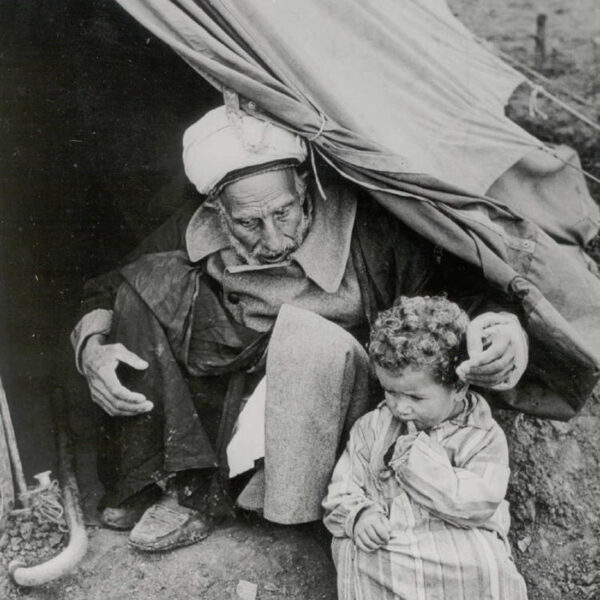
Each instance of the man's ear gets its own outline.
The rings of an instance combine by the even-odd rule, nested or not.
[[[211,206],[215,208],[218,211],[222,213],[226,216],[229,216],[221,193],[211,197]]]
[[[299,178],[303,183],[306,187],[308,180],[309,174],[309,170],[307,169],[300,169],[302,170],[297,170],[297,174]]]
[[[308,183],[309,171],[305,169],[297,169],[294,171],[295,175],[295,180],[296,190],[299,195],[301,199],[303,204],[305,204],[306,194]]]

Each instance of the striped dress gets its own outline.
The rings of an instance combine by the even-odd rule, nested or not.
[[[507,539],[510,521],[505,495],[509,476],[507,443],[503,432],[493,418],[487,403],[480,395],[470,393],[461,414],[428,431],[408,434],[406,425],[394,418],[384,403],[360,419],[353,427],[348,444],[336,467],[324,502],[326,526],[334,536],[332,548],[338,575],[338,600],[527,600],[524,581],[514,565]],[[389,518],[392,526],[391,538],[385,546],[373,552],[360,551],[351,540],[357,514],[373,505]]]

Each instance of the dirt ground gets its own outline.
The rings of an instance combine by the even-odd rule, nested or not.
[[[234,521],[230,521],[202,543],[165,554],[147,555],[128,548],[126,535],[95,527],[89,528],[90,548],[83,562],[75,573],[56,583],[29,590],[17,590],[5,588],[4,600],[25,597],[35,600],[94,600],[151,599],[178,600],[197,598],[208,600],[221,600],[239,597],[237,591],[241,581],[257,585],[258,597],[262,600],[288,599],[293,600],[334,600],[336,596],[331,564],[324,547],[308,532],[300,528],[291,529],[240,517]],[[0,594],[4,591],[0,581]]]
[[[598,392],[580,414],[566,424],[501,413],[497,415],[508,437],[511,454],[511,476],[508,498],[511,504],[513,549],[516,563],[527,582],[529,597],[533,600],[600,600],[600,403]],[[469,28],[515,58],[530,66],[534,65],[534,39],[536,16],[543,11],[547,16],[547,58],[543,73],[555,82],[588,101],[584,106],[559,94],[561,98],[596,122],[600,114],[600,50],[593,40],[600,44],[600,4],[592,0],[579,0],[570,3],[560,0],[531,1],[527,0],[501,1],[451,0],[450,5]],[[509,114],[524,127],[546,142],[571,144],[579,152],[585,169],[600,178],[600,135],[546,100],[541,107],[548,119],[532,118],[528,111],[529,91],[521,88],[514,96],[509,107]],[[587,181],[596,201],[600,201],[600,186],[592,181]],[[590,252],[598,261],[598,239],[590,246]]]
[[[98,528],[93,509],[98,492],[88,445],[79,439],[78,471],[89,525],[90,551],[76,572],[62,581],[36,590],[17,590],[5,580],[0,568],[0,598],[21,598],[64,600],[92,600],[205,598],[209,600],[236,598],[240,580],[256,584],[260,600],[291,599],[335,599],[335,574],[322,539],[309,528],[278,527],[244,515],[230,521],[202,543],[164,555],[147,556],[128,548],[125,535]],[[598,395],[570,423],[544,421],[500,411],[497,416],[509,437],[512,473],[509,490],[513,521],[512,538],[515,559],[528,584],[530,600],[600,600],[600,400]],[[544,69],[548,77],[584,97],[590,105],[576,107],[597,122],[600,111],[600,48],[594,51],[593,38],[600,35],[600,3],[596,0],[449,0],[453,10],[471,30],[528,65],[533,65],[535,20],[540,11],[547,13],[549,57]],[[511,104],[511,116],[545,141],[568,143],[579,151],[585,168],[600,178],[600,137],[562,111],[541,101],[549,120],[532,119],[527,112],[527,92],[519,91]],[[42,340],[42,351],[27,363],[28,379],[15,385],[17,397],[46,398],[50,377],[44,357],[56,350]],[[39,443],[26,447],[24,460],[33,472],[46,468],[45,454],[51,443],[51,431],[45,430]],[[23,404],[15,407],[16,419],[26,431],[29,416]],[[600,187],[590,182],[596,200],[600,200]],[[16,348],[18,355],[28,356],[26,349]],[[600,257],[600,243],[591,249]]]

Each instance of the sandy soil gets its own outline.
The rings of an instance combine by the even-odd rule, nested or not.
[[[29,590],[17,590],[0,580],[0,597],[6,600],[25,597],[35,600],[120,600],[127,598],[134,600],[150,599],[179,600],[190,598],[202,598],[206,600],[220,600],[237,597],[237,590],[241,580],[256,585],[260,600],[334,600],[336,596],[333,568],[323,545],[305,528],[285,528],[252,519],[239,518],[225,525],[202,543],[163,554],[149,555],[140,553],[128,547],[126,534],[90,527],[90,550],[76,573],[56,583]]]

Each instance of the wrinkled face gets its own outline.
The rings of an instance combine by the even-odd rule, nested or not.
[[[385,393],[385,403],[395,417],[403,421],[413,421],[418,430],[428,430],[460,412],[462,405],[462,395],[455,392],[453,385],[439,383],[427,368],[414,368],[410,366],[398,371],[389,371],[376,365],[375,368],[377,377]]]
[[[284,261],[302,243],[309,226],[309,220],[303,209],[304,197],[300,192],[297,177],[293,168],[252,175],[225,187],[220,196],[226,222],[230,235],[237,242],[234,246],[240,255],[250,263],[273,264]]]

